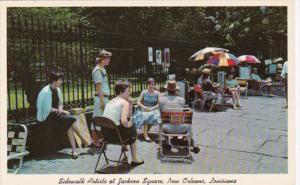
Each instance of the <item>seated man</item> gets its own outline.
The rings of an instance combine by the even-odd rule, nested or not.
[[[211,72],[211,70],[207,68],[204,68],[202,71],[202,75],[201,76],[198,80],[198,84],[201,85],[202,84],[204,79],[209,82],[211,82],[210,76]]]
[[[253,68],[253,70],[251,76],[252,82],[250,83],[250,87],[255,90],[260,90],[261,84],[264,83],[265,83],[266,89],[269,92],[267,92],[270,96],[271,87],[272,83],[270,82],[273,81],[269,78],[265,79],[267,80],[262,80],[260,76],[258,74],[258,70],[257,68]]]
[[[216,98],[217,96],[216,92],[218,91],[213,87],[211,82],[208,78],[207,76],[203,76],[202,81],[202,83],[198,85],[202,86],[201,87],[203,91],[203,94],[207,96],[207,100],[212,100]]]
[[[176,81],[174,80],[170,80],[165,88],[167,89],[168,93],[168,95],[160,98],[159,106],[161,111],[165,111],[174,108],[184,108],[185,106],[185,99],[176,95],[176,91],[180,89],[179,88],[176,84]],[[178,134],[185,133],[189,130],[191,130],[191,125],[186,125],[182,124],[178,125],[172,125],[166,124],[165,126],[164,124],[163,130],[164,132],[169,133]],[[197,153],[200,151],[199,147],[196,147],[194,141],[193,138],[191,142],[193,147],[192,152]],[[170,148],[170,146],[167,147]]]

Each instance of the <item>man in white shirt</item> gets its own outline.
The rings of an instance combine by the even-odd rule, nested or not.
[[[286,104],[287,102],[286,109],[288,106],[288,63],[286,60],[283,66],[283,68],[281,72],[281,76],[284,81],[285,88],[286,98]]]

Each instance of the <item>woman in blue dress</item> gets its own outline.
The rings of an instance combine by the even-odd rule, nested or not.
[[[137,104],[140,108],[133,116],[133,121],[136,127],[136,128],[140,129],[143,125],[143,134],[145,141],[150,142],[151,142],[151,140],[148,135],[148,131],[150,130],[151,126],[157,125],[161,123],[161,120],[159,108],[159,92],[155,90],[155,81],[153,78],[149,78],[147,81],[148,88],[146,90],[142,91],[138,100]]]

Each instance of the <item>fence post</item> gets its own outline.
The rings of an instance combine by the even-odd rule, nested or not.
[[[80,37],[79,42],[80,56],[81,72],[80,71],[81,79],[81,89],[82,93],[81,94],[81,98],[82,98],[80,102],[81,102],[81,106],[84,108],[85,108],[85,104],[84,91],[85,90],[84,85],[84,70],[83,70],[85,66],[84,67],[83,51],[82,43],[83,39],[83,33],[82,26],[80,23],[79,28],[79,33]]]

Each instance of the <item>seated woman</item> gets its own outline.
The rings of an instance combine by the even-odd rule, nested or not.
[[[122,140],[128,139],[128,143],[130,147],[132,158],[131,166],[136,166],[140,165],[144,163],[144,161],[140,161],[137,157],[137,149],[136,142],[137,134],[136,129],[131,120],[132,111],[132,100],[129,95],[130,95],[130,83],[120,80],[115,83],[115,89],[116,97],[109,101],[104,110],[103,116],[108,118],[114,121],[118,128],[121,136]],[[108,129],[102,128],[102,132],[103,136],[113,139],[118,137],[115,131]]]
[[[232,94],[233,104],[233,108],[236,109],[238,108],[236,107],[242,107],[242,106],[240,102],[240,97],[238,92],[239,86],[239,85],[236,79],[233,79],[233,74],[231,73],[230,72],[227,76],[227,80],[225,80],[225,93]]]
[[[133,122],[138,129],[144,126],[143,133],[145,141],[150,142],[151,142],[151,140],[148,135],[148,130],[150,130],[151,126],[157,125],[161,123],[160,113],[159,108],[159,92],[155,90],[155,80],[152,78],[148,78],[147,83],[148,87],[147,90],[142,91],[138,100],[137,105],[142,108],[134,114],[133,118]]]
[[[174,108],[184,108],[185,106],[185,99],[181,97],[176,95],[176,91],[180,90],[178,89],[180,88],[176,85],[176,81],[175,80],[171,80],[167,82],[169,83],[164,87],[167,89],[168,95],[163,97],[162,96],[159,103],[160,105],[160,109],[161,111],[165,111]],[[171,133],[176,134],[186,133],[189,129],[190,130],[192,134],[192,128],[190,124],[185,124],[175,125],[165,124],[163,128],[163,131],[167,133]],[[194,141],[194,139],[193,138],[191,142],[193,147],[192,152],[197,153],[200,151],[199,147],[197,147]]]
[[[44,87],[39,93],[37,101],[37,119],[39,123],[43,123],[50,124],[56,130],[62,130],[67,133],[69,141],[71,145],[72,149],[72,155],[73,159],[77,159],[78,155],[76,152],[76,148],[74,132],[78,135],[84,144],[92,147],[96,147],[91,140],[89,141],[84,138],[80,132],[78,125],[78,120],[72,116],[71,116],[69,112],[63,109],[63,102],[62,93],[59,87],[61,86],[63,77],[63,73],[58,73],[52,72],[50,75],[50,84]]]

